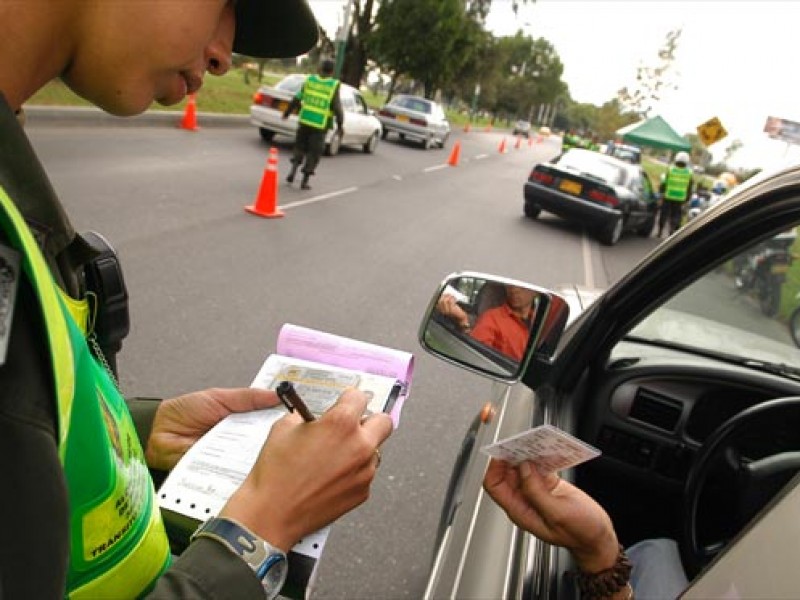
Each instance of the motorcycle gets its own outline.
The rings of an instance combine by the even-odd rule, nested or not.
[[[749,253],[736,258],[734,266],[736,288],[743,291],[750,291],[754,292],[763,314],[769,317],[773,317],[777,314],[780,304],[781,288],[793,259],[790,249],[796,238],[796,234],[793,230],[778,235],[758,245]]]
[[[710,205],[710,193],[705,191],[700,191],[693,194],[688,203],[687,218],[687,222],[692,220],[704,212]]]

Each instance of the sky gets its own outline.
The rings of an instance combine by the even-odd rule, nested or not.
[[[763,130],[768,115],[800,122],[800,80],[793,68],[800,56],[800,1],[718,0],[541,0],[523,5],[515,16],[509,0],[494,0],[486,26],[496,36],[512,35],[519,29],[534,38],[543,37],[553,45],[564,66],[563,80],[568,84],[573,100],[600,105],[613,98],[621,87],[634,85],[638,66],[658,65],[658,53],[671,29],[682,29],[673,66],[678,89],[666,95],[653,113],[662,116],[680,134],[691,132],[711,117],[718,117],[729,135],[709,148],[718,161],[731,141],[740,139],[744,146],[730,161],[733,167],[773,169],[787,163],[800,163],[800,148],[768,138]],[[310,0],[310,4],[321,25],[332,39],[343,14],[344,0]]]

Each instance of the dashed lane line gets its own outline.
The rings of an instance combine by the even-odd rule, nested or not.
[[[344,189],[335,191],[325,194],[323,194],[306,199],[293,202],[283,205],[278,206],[281,210],[285,210],[295,208],[306,205],[315,203],[354,192],[358,191],[359,187],[350,187]]]

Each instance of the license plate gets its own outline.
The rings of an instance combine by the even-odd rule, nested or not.
[[[580,195],[582,190],[582,185],[576,182],[567,180],[562,180],[559,185],[559,189],[570,194],[576,195]]]
[[[405,115],[397,115],[397,120],[403,122],[407,122],[409,121],[409,117]]]
[[[776,274],[782,274],[787,272],[789,268],[789,264],[774,264],[771,268],[771,273]]]
[[[288,102],[286,101],[279,101],[276,106],[277,110],[281,111],[285,111],[288,106]]]

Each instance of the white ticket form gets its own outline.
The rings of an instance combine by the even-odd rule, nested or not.
[[[559,471],[579,464],[594,458],[601,454],[600,450],[551,425],[542,425],[481,448],[483,452],[495,458],[500,459],[515,465],[525,461],[532,461],[541,473],[547,473]]]

